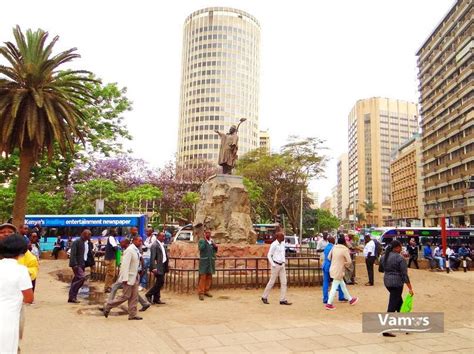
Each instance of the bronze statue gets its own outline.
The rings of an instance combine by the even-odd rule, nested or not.
[[[230,128],[229,133],[225,134],[216,130],[214,131],[220,136],[221,142],[219,153],[218,163],[223,169],[222,174],[231,174],[232,170],[235,166],[237,160],[238,142],[238,137],[237,135],[238,129],[243,122],[246,121],[246,118],[241,118],[239,123],[237,126],[233,125]]]

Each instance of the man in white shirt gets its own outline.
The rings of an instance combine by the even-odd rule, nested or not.
[[[142,255],[143,259],[143,273],[141,277],[139,291],[146,289],[148,281],[148,273],[147,271],[150,266],[151,247],[156,241],[156,237],[153,228],[149,227],[146,231],[146,238],[143,243],[142,249],[143,253]]]
[[[287,286],[287,282],[285,266],[286,259],[285,258],[285,250],[284,233],[280,231],[276,233],[276,239],[271,245],[267,257],[269,262],[271,266],[271,276],[269,281],[265,289],[261,299],[264,304],[269,304],[268,300],[268,296],[275,283],[276,280],[279,276],[280,284],[280,305],[291,305],[292,303],[288,302],[286,298]]]
[[[106,271],[104,290],[105,293],[110,293],[113,282],[114,283],[116,268],[116,253],[118,249],[118,245],[115,238],[116,232],[115,228],[112,228],[106,242],[104,259]]]
[[[374,284],[374,264],[376,259],[375,248],[375,242],[372,240],[370,235],[366,234],[364,240],[365,240],[365,244],[363,252],[365,259],[369,282],[364,285],[369,286],[373,286]]]
[[[438,243],[433,252],[433,258],[437,261],[438,261],[440,269],[444,271],[445,270],[444,265],[444,258],[442,255],[442,249]]]
[[[317,252],[323,252],[325,248],[328,244],[327,237],[328,239],[328,234],[327,232],[323,232],[322,237],[318,242],[316,248]]]

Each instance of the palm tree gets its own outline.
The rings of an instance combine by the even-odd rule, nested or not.
[[[361,222],[364,221],[365,221],[365,217],[364,213],[356,213],[356,219],[358,224],[361,225]]]
[[[362,205],[363,209],[364,208],[366,215],[367,213],[369,223],[372,224],[371,222],[372,216],[373,213],[376,208],[376,203],[375,203],[370,200],[366,200]]]
[[[31,168],[46,151],[51,157],[56,146],[62,154],[74,151],[75,143],[84,142],[84,131],[79,128],[84,119],[84,114],[79,108],[79,104],[93,104],[93,98],[89,89],[85,84],[93,79],[86,77],[91,74],[86,71],[60,71],[58,67],[79,57],[75,48],[53,55],[52,50],[59,37],[55,37],[47,44],[48,33],[40,29],[34,32],[30,30],[26,30],[26,39],[19,26],[13,29],[16,45],[8,41],[0,49],[0,54],[9,62],[9,66],[0,65],[0,152],[5,158],[18,149],[20,158],[17,184],[13,210],[13,223],[19,225],[23,223],[25,214]]]

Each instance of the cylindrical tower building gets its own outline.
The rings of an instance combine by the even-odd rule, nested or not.
[[[240,118],[248,118],[239,128],[239,156],[258,147],[259,70],[260,27],[257,20],[249,14],[239,10],[222,7],[213,7],[197,11],[188,16],[184,24],[182,60],[182,75],[180,105],[180,119],[178,137],[177,164],[182,167],[194,167],[205,161],[217,164],[219,148],[219,138],[215,130],[227,132],[231,125],[237,125]]]

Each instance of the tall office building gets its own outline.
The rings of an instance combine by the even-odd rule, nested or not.
[[[474,225],[474,189],[470,189],[469,182],[474,179],[474,159],[473,64],[473,8],[471,0],[458,0],[418,51],[419,85],[421,110],[422,142],[422,161],[423,165],[425,226],[435,226],[440,224],[440,217],[445,216],[450,218],[450,223],[457,225]]]
[[[319,196],[318,192],[309,192],[308,195],[312,200],[312,202],[310,206],[313,209],[318,209],[320,206],[319,200]]]
[[[337,216],[337,185],[331,188],[331,211],[332,215]]]
[[[376,97],[357,101],[349,115],[349,131],[348,135],[349,145],[349,195],[350,219],[356,221],[357,214],[363,213],[366,219],[364,223],[382,226],[390,223],[391,213],[390,162],[392,155],[398,148],[402,144],[418,132],[418,113],[416,103],[393,99]],[[364,202],[374,205],[374,210],[367,211],[363,206]]]
[[[423,212],[423,187],[421,157],[421,139],[419,135],[418,134],[400,147],[390,165],[391,173],[392,203],[392,218],[396,225],[401,226],[422,226]]]
[[[344,153],[338,158],[337,165],[337,212],[336,216],[341,220],[347,220],[348,218],[349,194],[349,177],[348,154]]]
[[[265,149],[265,150],[269,155],[271,151],[271,146],[270,135],[268,130],[264,131],[260,131],[259,134],[259,147]]]
[[[260,27],[258,21],[251,15],[239,10],[221,7],[211,7],[194,12],[185,20],[182,56],[182,73],[177,158],[178,166],[193,167],[204,161],[217,162],[220,141],[215,129],[226,133],[232,125],[237,125],[241,118],[248,119],[239,128],[239,156],[258,147],[259,141],[258,121]]]
[[[333,208],[332,207],[332,198],[333,197],[329,196],[328,197],[327,196],[321,204],[319,208],[325,210],[331,213],[332,213]]]

